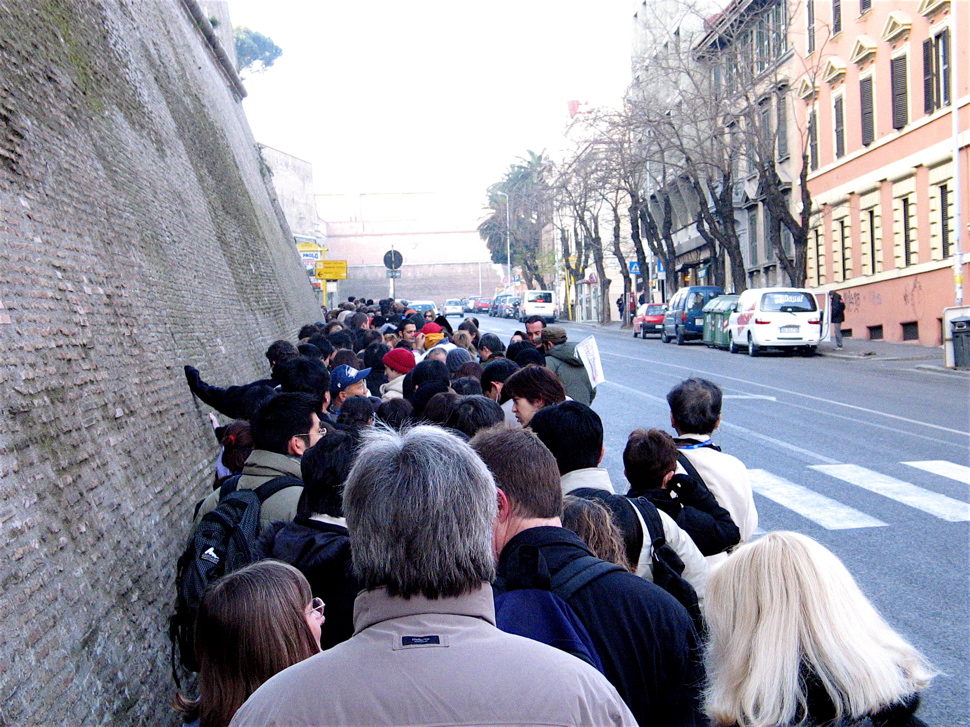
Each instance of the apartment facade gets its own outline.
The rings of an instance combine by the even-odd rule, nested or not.
[[[848,307],[844,327],[854,337],[937,345],[941,344],[943,308],[955,305],[954,255],[958,252],[957,205],[962,205],[963,225],[970,221],[970,186],[968,180],[970,133],[970,3],[966,0],[803,0],[793,7],[791,40],[808,70],[796,84],[798,123],[809,133],[809,186],[815,207],[808,251],[808,284],[821,291],[840,290]],[[957,146],[962,188],[959,199],[953,156]],[[959,113],[958,142],[953,132],[954,113]],[[953,73],[957,68],[959,87],[953,92]],[[966,226],[961,236],[966,250]]]

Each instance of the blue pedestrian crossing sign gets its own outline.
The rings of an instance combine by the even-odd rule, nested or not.
[[[629,272],[632,274],[640,274],[640,267],[638,261],[629,261]]]

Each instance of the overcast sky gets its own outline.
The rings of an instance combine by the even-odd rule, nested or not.
[[[245,80],[249,95],[243,104],[257,140],[313,163],[317,193],[421,191],[459,191],[480,210],[489,184],[499,180],[507,166],[528,150],[556,149],[568,117],[567,103],[570,99],[616,105],[630,79],[630,49],[635,3],[631,0],[411,0],[229,0],[232,22],[269,35],[284,53],[268,71]]]

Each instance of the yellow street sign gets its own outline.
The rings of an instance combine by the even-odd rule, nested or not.
[[[340,280],[347,279],[347,261],[343,260],[324,260],[315,262],[315,278],[325,280]]]

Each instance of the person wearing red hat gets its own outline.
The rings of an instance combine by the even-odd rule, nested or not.
[[[410,350],[403,348],[393,348],[381,358],[385,366],[385,372],[388,382],[380,387],[381,401],[388,401],[392,399],[403,398],[403,385],[405,375],[413,369],[416,363],[414,354]]]
[[[439,343],[445,336],[442,328],[439,324],[432,322],[425,323],[420,332],[424,334],[424,346],[425,350],[429,350],[435,345]]]

